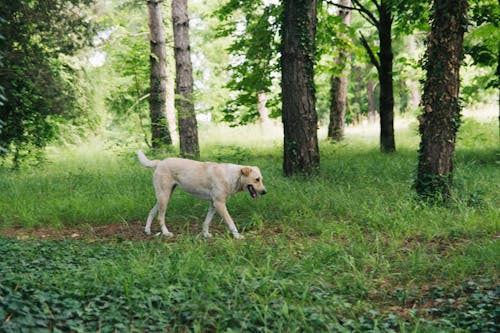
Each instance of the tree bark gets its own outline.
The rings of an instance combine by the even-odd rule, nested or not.
[[[166,49],[164,29],[162,19],[161,4],[162,0],[147,0],[148,14],[148,21],[150,32],[150,64],[151,68],[150,77],[150,112],[152,141],[152,148],[158,148],[164,145],[170,145],[172,142],[166,121],[166,95],[167,91],[166,56]]]
[[[172,0],[172,14],[174,37],[174,48],[176,64],[176,96],[175,103],[178,114],[178,125],[181,156],[189,158],[199,159],[199,149],[197,123],[192,96],[193,92],[193,84],[192,65],[190,57],[189,24],[189,20],[187,12],[187,0]]]
[[[380,147],[382,152],[393,152],[396,150],[394,133],[394,108],[393,85],[393,58],[391,36],[392,24],[392,20],[390,0],[381,0],[379,11],[380,16],[379,27],[380,52],[379,56],[380,64],[379,68],[380,94],[379,98],[380,116]]]
[[[284,129],[284,161],[283,166],[285,177],[301,173],[310,174],[318,170],[320,161],[317,134],[317,117],[315,106],[314,73],[313,75],[316,25],[316,0],[285,0],[283,6],[284,10],[283,15],[281,56],[282,80],[282,118]]]
[[[348,83],[346,66],[347,62],[347,53],[341,48],[336,62],[338,67],[342,69],[340,75],[332,74],[331,83],[331,94],[330,121],[328,129],[328,138],[334,141],[341,141],[344,137],[344,133],[346,110],[347,86]],[[351,10],[343,8],[339,8],[339,16],[345,25],[349,26],[351,21]],[[352,6],[351,0],[339,0],[340,5],[348,7]]]
[[[377,113],[375,103],[375,85],[372,79],[368,78],[366,82],[367,97],[368,109],[368,119],[370,123],[375,123],[376,121]]]
[[[468,5],[466,0],[435,0],[433,18],[424,65],[427,72],[423,96],[423,114],[419,116],[419,129],[421,137],[417,175],[415,185],[417,193],[425,199],[446,201],[450,197],[453,181],[453,162],[456,134],[460,124],[460,113],[459,90],[460,83],[459,72],[462,59],[464,33],[467,25],[466,16]]]

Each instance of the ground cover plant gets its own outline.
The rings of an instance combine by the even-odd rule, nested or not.
[[[496,123],[466,119],[459,133],[454,200],[446,206],[428,205],[415,199],[411,186],[415,170],[418,139],[414,125],[398,132],[398,153],[380,154],[376,137],[351,134],[342,144],[321,143],[321,174],[308,178],[284,178],[282,174],[280,138],[248,138],[249,130],[227,129],[218,132],[233,139],[228,143],[207,130],[202,138],[202,159],[260,165],[269,194],[257,201],[242,193],[229,201],[228,208],[246,240],[232,240],[221,220],[214,220],[215,238],[206,241],[199,235],[208,204],[177,191],[171,201],[166,221],[176,236],[172,239],[130,236],[140,233],[154,198],[150,170],[141,167],[136,160],[134,148],[111,149],[103,144],[83,144],[76,148],[52,148],[46,164],[14,171],[0,168],[0,271],[0,332],[69,331],[79,332],[230,331],[273,332],[311,331],[495,332],[499,330],[498,240],[499,192],[498,129]],[[50,240],[39,239],[41,229]],[[112,227],[114,232],[105,234],[100,231]]]

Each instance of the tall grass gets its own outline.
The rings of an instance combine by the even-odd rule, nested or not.
[[[208,204],[178,191],[172,198],[167,215],[167,225],[182,226],[173,242],[157,238],[141,242],[108,243],[17,241],[0,239],[0,276],[0,318],[9,332],[20,328],[47,327],[79,331],[163,331],[301,331],[416,331],[469,330],[476,325],[483,331],[494,331],[499,328],[490,322],[498,296],[492,287],[498,279],[499,191],[500,184],[497,125],[467,120],[462,128],[457,146],[454,201],[447,206],[428,206],[415,199],[411,186],[415,169],[418,140],[414,123],[398,132],[398,151],[393,154],[380,154],[376,134],[355,129],[348,131],[348,138],[340,143],[321,142],[321,173],[313,177],[283,178],[280,132],[254,127],[236,129],[206,128],[202,133],[202,159],[256,165],[262,169],[268,194],[255,202],[245,193],[230,199],[228,209],[247,240],[232,241],[219,219],[214,221],[217,231],[214,239],[206,241],[198,237]],[[136,146],[126,150],[105,150],[95,144],[51,150],[47,165],[18,171],[0,170],[0,222],[2,227],[71,226],[86,224],[93,225],[144,220],[154,200],[150,170],[140,166],[135,157]],[[34,324],[21,324],[29,314]],[[440,303],[443,298],[456,303]],[[47,307],[56,318],[47,315]]]

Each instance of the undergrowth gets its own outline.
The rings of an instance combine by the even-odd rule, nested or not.
[[[352,138],[337,144],[321,142],[321,173],[311,178],[283,178],[281,148],[274,147],[275,142],[247,141],[224,142],[213,138],[202,145],[202,159],[256,165],[262,170],[268,194],[255,202],[244,192],[228,201],[228,209],[246,240],[232,241],[223,227],[217,228],[213,240],[204,241],[199,236],[208,203],[176,191],[169,205],[166,224],[195,226],[181,231],[172,242],[157,238],[133,242],[122,239],[108,242],[19,240],[0,238],[0,332],[36,331],[113,332],[195,331],[304,332],[310,331],[495,332],[499,330],[498,283],[499,189],[497,125],[465,122],[458,141],[453,199],[447,206],[430,206],[415,199],[411,186],[416,164],[417,139],[412,131],[401,132],[397,153],[381,155],[376,142]],[[150,170],[140,166],[135,157],[135,148],[113,152],[91,144],[83,148],[53,148],[45,165],[13,171],[0,168],[0,228],[22,227],[27,230],[41,226],[57,228],[137,221],[144,221],[154,201]],[[480,138],[480,148],[473,144],[473,137]],[[160,158],[163,154],[147,152],[148,156]],[[219,218],[213,224],[223,225]]]
[[[259,244],[237,243],[227,240],[211,244],[186,239],[174,244],[159,241],[139,244],[126,243],[119,246],[112,244],[83,244],[73,241],[56,242],[38,241],[21,242],[7,239],[0,239],[2,261],[0,267],[0,306],[1,330],[5,332],[35,331],[43,327],[48,330],[80,332],[99,331],[103,332],[221,331],[313,332],[324,331],[459,331],[498,332],[499,302],[499,288],[489,279],[469,280],[455,289],[436,284],[429,288],[407,290],[399,288],[387,292],[384,297],[359,294],[354,283],[352,289],[331,284],[333,280],[311,268],[306,260],[300,260],[287,250],[288,245],[283,241],[265,249]]]

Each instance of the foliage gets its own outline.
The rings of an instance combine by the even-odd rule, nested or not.
[[[3,106],[5,101],[5,92],[4,88],[0,83],[0,106]],[[4,52],[0,50],[0,70],[3,70],[4,66],[3,60],[4,56]],[[0,24],[4,24],[5,20],[1,17],[0,18]],[[3,123],[4,122],[0,121],[0,134],[1,132],[1,128]],[[0,40],[2,40],[5,38],[4,36],[0,34]],[[1,152],[1,148],[0,146],[0,150]]]
[[[109,130],[121,129],[127,135],[117,138],[116,145],[128,141],[132,138],[137,141],[146,141],[151,137],[150,130],[149,103],[150,69],[149,58],[150,52],[146,5],[142,2],[129,0],[123,2],[111,1],[103,10],[100,16],[102,31],[99,42],[106,52],[106,61],[104,65],[93,70],[96,75],[103,90],[104,106],[108,112],[111,121],[107,125]]]
[[[200,330],[290,331],[299,326],[304,332],[325,331],[360,331],[373,330],[385,332],[423,328],[469,330],[475,332],[494,332],[498,328],[498,292],[489,280],[467,281],[454,291],[437,284],[428,291],[398,288],[388,294],[392,304],[401,304],[407,307],[418,304],[419,308],[410,318],[375,308],[376,304],[357,304],[339,289],[328,286],[322,278],[314,278],[315,271],[303,261],[295,259],[289,251],[293,249],[281,238],[274,245],[248,244],[244,247],[226,240],[210,244],[188,240],[173,244],[162,242],[110,244],[84,244],[74,241],[33,241],[23,242],[0,238],[0,253],[4,259],[0,264],[0,318],[3,332],[34,331],[43,329],[80,332],[146,331],[150,332]]]
[[[480,281],[469,280],[464,282],[460,287],[455,290],[449,290],[441,286],[435,286],[429,292],[430,299],[432,307],[426,308],[422,310],[433,318],[440,318],[435,325],[442,329],[447,328],[452,329],[467,328],[472,332],[497,332],[500,327],[498,320],[500,317],[500,309],[498,306],[500,299],[500,286],[494,285],[492,280],[484,279]]]
[[[464,98],[469,102],[477,101],[481,99],[481,95],[484,95],[484,90],[500,88],[500,70],[498,67],[498,60],[500,56],[500,46],[498,41],[500,40],[500,7],[497,0],[476,0],[471,2],[471,13],[470,22],[472,27],[464,39],[464,48],[465,54],[471,57],[472,62],[469,66],[474,65],[478,67],[474,72],[474,76],[469,82],[465,84],[463,91]]]
[[[106,105],[115,117],[115,122],[122,123],[133,114],[138,114],[140,119],[150,119],[147,116],[149,109],[147,95],[149,91],[149,46],[147,42],[147,35],[137,37],[122,37],[119,42],[120,48],[110,49],[111,61],[110,66],[114,67],[113,73],[121,78],[115,81],[106,98]]]
[[[60,122],[72,120],[83,125],[92,121],[91,113],[83,103],[89,92],[80,90],[77,68],[65,56],[75,54],[76,51],[89,44],[92,34],[90,23],[85,13],[92,0],[61,0],[44,2],[34,1],[2,2],[0,10],[5,17],[1,24],[3,37],[0,42],[4,53],[3,64],[5,68],[1,73],[2,86],[5,90],[5,99],[0,116],[0,157],[12,157],[15,163],[51,142],[57,135]]]
[[[269,94],[268,107],[273,115],[277,115],[277,107],[279,100],[279,94],[273,93],[277,84],[279,42],[279,37],[281,10],[281,5],[271,1],[266,5],[263,0],[251,1],[230,0],[215,13],[221,22],[219,36],[234,36],[233,42],[228,50],[234,59],[227,69],[231,72],[231,78],[226,87],[234,92],[235,96],[226,105],[223,120],[236,125],[252,122],[259,117],[257,107],[257,94],[262,91]]]
[[[413,1],[399,0],[392,0],[391,2],[396,14],[395,16],[394,29],[397,34],[409,35],[416,32],[429,31],[429,18],[431,13],[430,10],[432,6],[432,1],[430,0]]]
[[[230,56],[227,50],[231,42],[231,36],[220,36],[218,27],[220,23],[218,17],[214,14],[222,5],[223,0],[213,0],[211,1],[192,1],[189,3],[190,27],[190,36],[191,50],[193,65],[193,72],[195,88],[194,95],[197,114],[202,114],[209,117],[215,122],[220,122],[224,115],[223,111],[228,100],[229,92],[226,85],[230,78],[231,74],[226,68],[231,62]]]

